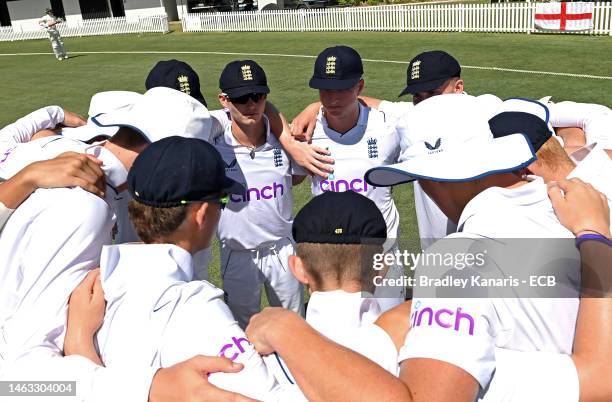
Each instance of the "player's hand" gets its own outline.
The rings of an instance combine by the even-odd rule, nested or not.
[[[291,132],[295,139],[308,142],[312,139],[312,137],[316,123],[317,115],[320,108],[320,102],[315,102],[306,107],[303,111],[294,118],[291,124]]]
[[[610,238],[610,210],[605,196],[590,185],[576,178],[549,183],[548,188],[548,194],[556,214],[562,224],[577,236],[581,234],[590,233],[599,233]]]
[[[75,335],[92,338],[102,324],[104,316],[106,304],[100,278],[100,269],[97,268],[90,271],[78,286],[73,291],[70,296],[69,301],[67,327],[67,332],[71,332]]]
[[[251,402],[256,401],[242,395],[220,389],[209,383],[206,377],[211,373],[219,372],[230,373],[239,372],[244,367],[240,364],[234,363],[227,358],[217,357],[196,356],[190,359],[172,366],[158,370],[153,378],[148,398],[148,402],[205,402],[209,401],[224,402]]]
[[[289,336],[294,327],[306,323],[299,315],[292,311],[278,307],[268,307],[261,312],[253,316],[250,320],[245,332],[249,340],[257,351],[259,353],[264,356],[272,353],[276,351],[275,342],[275,337],[280,337]]]
[[[66,152],[53,159],[43,161],[35,162],[25,168],[24,173],[31,184],[36,188],[72,187],[77,186],[85,190],[102,197],[104,196],[105,188],[104,173],[101,168],[102,162],[93,156],[89,155],[72,152]]]
[[[328,173],[333,173],[333,166],[334,160],[329,156],[330,152],[319,147],[313,146],[305,142],[293,141],[291,148],[287,150],[296,163],[301,166],[312,174],[327,178]]]
[[[64,120],[62,124],[67,127],[79,127],[85,125],[87,122],[85,118],[77,114],[66,109],[63,109],[64,113]]]
[[[93,362],[99,365],[103,365],[94,345],[94,336],[102,324],[106,305],[100,279],[100,269],[98,268],[89,272],[83,280],[74,290],[71,294],[69,301],[66,335],[64,341],[64,356],[79,355],[89,359]]]

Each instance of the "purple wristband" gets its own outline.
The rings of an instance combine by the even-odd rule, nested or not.
[[[586,234],[583,234],[578,236],[575,241],[575,245],[579,250],[581,245],[584,241],[591,240],[592,240],[600,242],[612,247],[612,240],[600,234],[595,234],[590,233]]]

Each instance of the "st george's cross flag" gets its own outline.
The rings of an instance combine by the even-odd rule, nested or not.
[[[552,3],[539,3],[536,5],[535,24],[535,28],[546,30],[574,31],[589,30],[593,28],[593,12],[594,4],[590,2],[574,2],[570,3],[564,2],[554,2]]]

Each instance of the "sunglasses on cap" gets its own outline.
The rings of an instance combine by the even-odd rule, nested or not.
[[[254,103],[258,103],[260,100],[265,98],[267,94],[259,93],[251,93],[239,97],[233,98],[229,98],[228,96],[228,100],[232,103],[237,104],[244,104],[248,103],[249,99],[253,101]]]

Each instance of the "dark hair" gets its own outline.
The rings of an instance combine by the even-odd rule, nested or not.
[[[134,150],[142,147],[148,145],[149,142],[140,134],[134,130],[130,128],[125,127],[121,127],[117,132],[109,141],[121,147],[126,149],[130,149]]]
[[[129,216],[137,233],[142,240],[146,243],[166,242],[169,236],[180,226],[187,216],[187,210],[188,206],[182,206],[166,208],[158,208],[145,205],[133,200],[129,203],[128,208]]]

